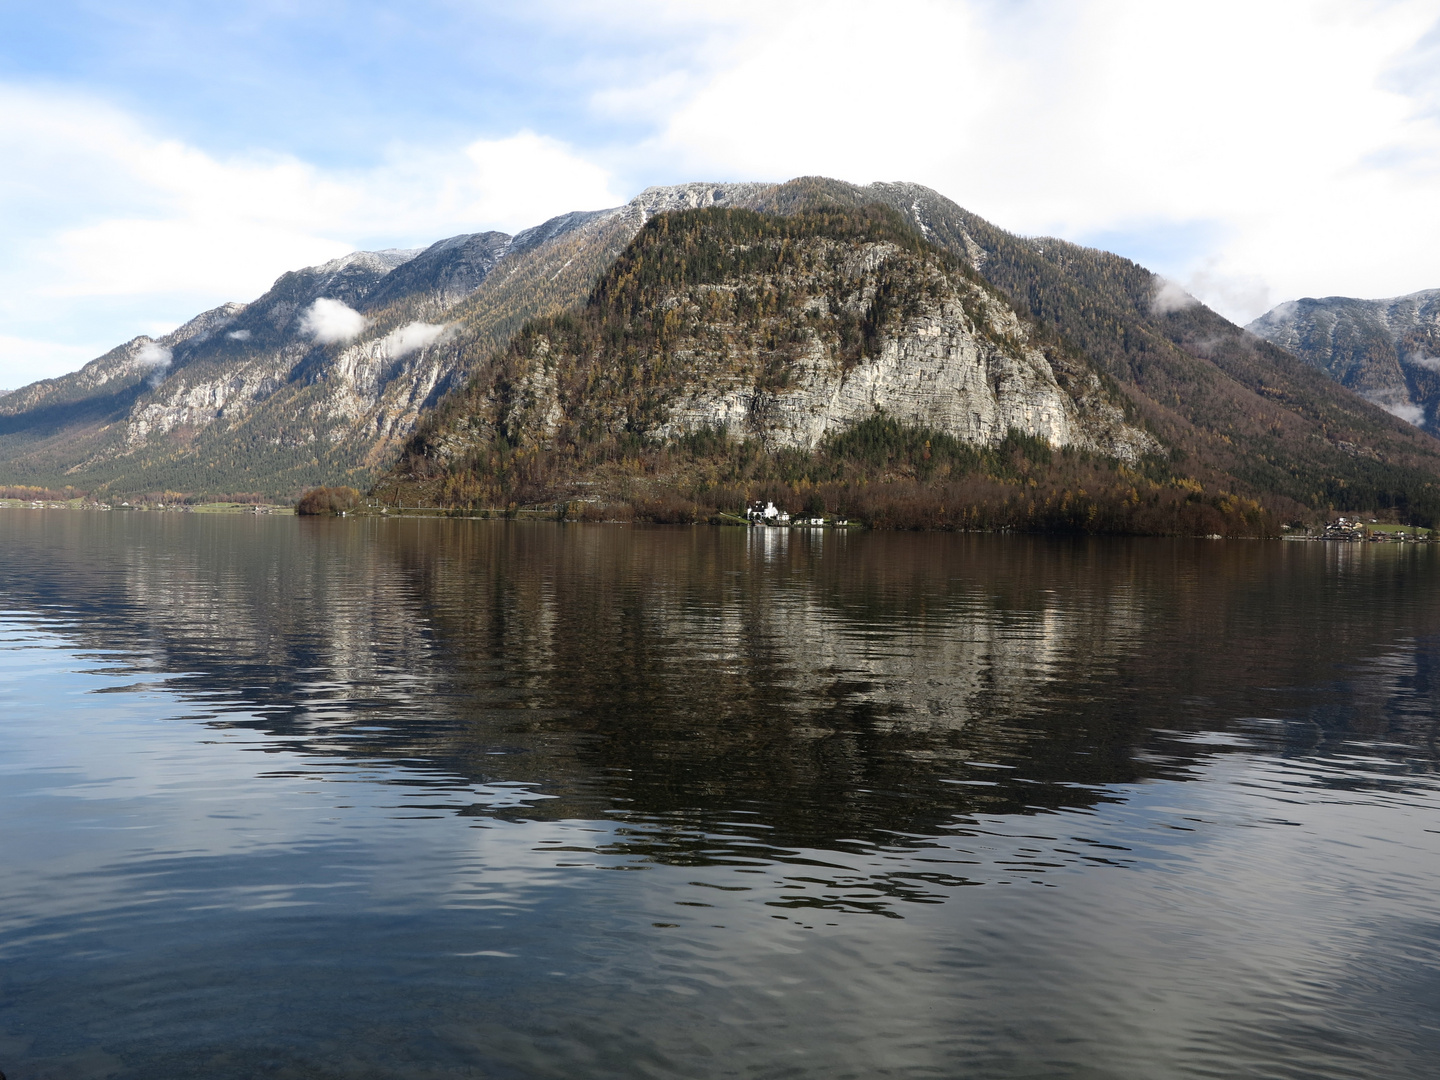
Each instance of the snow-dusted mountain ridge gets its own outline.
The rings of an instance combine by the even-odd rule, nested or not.
[[[1334,379],[1400,418],[1433,432],[1440,431],[1440,289],[1431,289],[1393,298],[1366,300],[1347,297],[1306,298],[1281,304],[1249,324],[1247,329],[1328,373]]]
[[[563,214],[512,236],[497,231],[451,236],[422,249],[360,252],[282,275],[267,293],[248,304],[223,304],[160,338],[136,337],[69,375],[23,387],[0,400],[0,471],[11,481],[119,489],[258,490],[281,495],[305,484],[348,476],[361,483],[411,429],[421,412],[466,375],[472,362],[527,316],[581,300],[595,275],[647,219],[666,210],[739,201],[771,187],[757,184],[688,184],[650,189],[622,207]]]

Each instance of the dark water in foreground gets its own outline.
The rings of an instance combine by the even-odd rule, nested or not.
[[[845,535],[479,522],[310,520],[0,511],[0,1062],[9,1078],[282,1078],[1411,1077],[1433,1075],[1440,1055],[1440,791],[1436,779],[1440,666],[1440,551],[1387,547],[869,534]]]

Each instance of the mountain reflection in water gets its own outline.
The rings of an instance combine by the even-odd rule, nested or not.
[[[1432,894],[1440,876],[1434,832],[1440,553],[1421,548],[382,520],[318,520],[18,512],[0,513],[3,682],[0,789],[8,883],[0,891],[0,1067],[10,1076],[901,1076],[1406,1075],[1440,1047]]]

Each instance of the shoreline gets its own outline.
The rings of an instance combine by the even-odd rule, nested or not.
[[[1213,540],[1233,539],[1342,544],[1393,544],[1428,545],[1440,543],[1440,534],[1435,530],[1380,522],[1366,535],[1338,536],[1317,532],[1287,530],[1275,536],[1226,536],[1218,534],[1148,534],[1113,532],[1079,532],[1071,530],[933,530],[877,529],[855,520],[799,521],[771,524],[751,523],[740,515],[722,513],[689,524],[774,531],[899,531],[969,532],[999,535],[1077,535],[1123,537],[1145,536]],[[99,512],[271,516],[298,516],[294,506],[278,504],[218,503],[156,505],[96,502],[91,500],[33,501],[0,498],[0,510],[58,510]],[[364,507],[338,515],[313,515],[319,517],[416,519],[546,521],[559,524],[656,524],[651,522],[617,519],[586,521],[558,515],[554,509],[485,509],[463,510],[434,507],[383,507]]]
[[[102,512],[185,513],[214,514],[295,515],[294,506],[275,504],[226,503],[221,502],[186,505],[182,504],[131,504],[126,501],[111,503],[82,499],[60,501],[0,499],[0,509],[41,509]]]

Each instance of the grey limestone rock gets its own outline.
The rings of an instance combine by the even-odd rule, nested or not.
[[[995,293],[944,265],[934,256],[916,255],[880,241],[853,246],[822,239],[807,241],[811,265],[819,269],[695,286],[666,297],[658,306],[684,328],[664,366],[674,375],[654,377],[645,399],[618,409],[604,388],[626,382],[614,359],[565,356],[545,334],[536,335],[515,368],[496,373],[483,405],[459,430],[440,437],[446,455],[457,456],[501,433],[512,445],[549,448],[562,427],[634,432],[663,441],[703,430],[723,430],[734,440],[755,440],[770,449],[815,450],[826,438],[877,414],[944,433],[974,445],[998,446],[1011,431],[1133,462],[1160,447],[1150,435],[1127,423],[1092,371],[1073,359],[1058,372],[1011,308]],[[873,318],[882,278],[909,297],[902,313],[887,317],[873,351],[857,359],[842,354],[832,321],[839,314]],[[726,315],[732,293],[748,289],[754,294],[771,288],[804,299],[801,311],[782,310],[757,331]],[[777,372],[774,340],[795,341]],[[600,388],[579,398],[562,387],[582,382]]]

